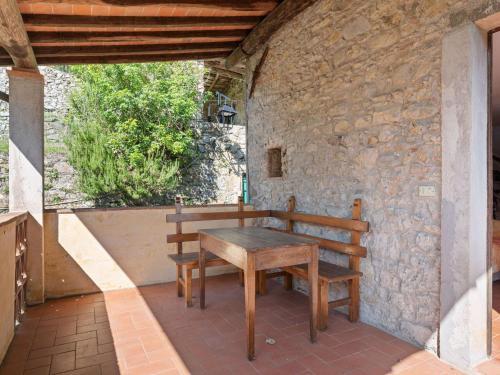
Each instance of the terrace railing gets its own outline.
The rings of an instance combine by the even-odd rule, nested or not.
[[[26,301],[26,285],[28,277],[27,270],[27,252],[28,248],[27,235],[27,214],[20,216],[16,222],[16,231],[15,254],[15,324],[16,326],[20,324],[25,313]]]

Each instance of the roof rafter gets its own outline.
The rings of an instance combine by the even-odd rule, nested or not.
[[[226,10],[249,11],[258,11],[256,10],[268,11],[272,10],[277,4],[277,0],[188,0],[17,0],[21,4],[39,4],[39,3],[56,5],[57,4],[90,5],[113,6],[141,6],[164,5],[183,8],[184,7],[194,7],[202,9],[215,9]]]
[[[33,51],[29,41],[17,3],[15,0],[0,0],[0,45],[7,51],[16,67],[37,70],[37,62]]]
[[[319,0],[303,0],[299,1],[295,0],[284,0],[281,4],[276,7],[265,19],[254,28],[235,51],[230,55],[226,61],[226,67],[230,68],[236,65],[244,59],[252,55],[262,46],[266,43],[274,32],[275,32],[301,12]]]
[[[94,32],[50,32],[38,31],[28,32],[28,37],[33,45],[40,43],[56,43],[61,45],[75,43],[98,43],[129,42],[133,43],[144,42],[153,43],[151,42],[166,43],[173,39],[188,39],[192,40],[197,39],[211,39],[215,40],[232,38],[241,40],[248,34],[248,30],[187,30],[185,31],[126,31],[104,32],[92,31]]]
[[[163,44],[141,45],[124,45],[102,46],[51,46],[33,47],[34,51],[39,59],[43,57],[68,56],[95,56],[132,55],[165,54],[174,55],[180,53],[211,52],[231,52],[237,45],[237,43],[184,43],[180,44]],[[9,56],[1,51],[0,51],[0,58]]]
[[[125,56],[121,54],[109,56],[65,56],[43,57],[38,58],[39,64],[48,65],[55,65],[64,64],[68,65],[75,64],[109,64],[132,63],[164,62],[169,61],[192,60],[204,60],[227,57],[230,52],[204,52],[200,53],[181,53],[173,55],[156,54],[144,55],[139,55]],[[10,64],[10,59],[4,58],[0,58],[0,66],[5,66]]]
[[[27,27],[31,26],[85,28],[105,27],[109,29],[115,27],[136,27],[157,28],[180,27],[184,28],[197,27],[237,26],[241,27],[252,28],[260,21],[262,17],[254,16],[203,17],[153,17],[131,16],[88,16],[41,14],[23,14],[24,23]]]

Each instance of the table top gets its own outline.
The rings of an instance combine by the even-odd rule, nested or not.
[[[319,242],[315,240],[287,233],[259,227],[239,227],[237,228],[224,228],[199,230],[199,233],[214,237],[221,241],[225,242],[234,246],[237,246],[249,252],[256,252],[276,248],[295,247],[299,246],[319,244]]]

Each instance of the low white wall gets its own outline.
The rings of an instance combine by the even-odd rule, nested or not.
[[[14,279],[15,281],[15,238],[16,222],[12,220],[12,215],[0,215],[0,364],[6,353],[14,334],[14,320],[15,298]]]
[[[45,212],[45,271],[46,297],[50,298],[132,287],[174,281],[176,274],[175,264],[168,258],[168,254],[176,253],[177,249],[176,244],[166,244],[166,234],[175,234],[175,224],[166,224],[166,214],[176,213],[173,207],[153,208],[99,209],[65,210]],[[183,223],[183,233],[195,232],[199,229],[238,226],[237,220],[225,220],[221,221]],[[236,205],[214,205],[206,207],[183,208],[183,212],[237,211]],[[230,266],[209,268],[208,275],[232,272],[236,270]],[[184,252],[192,252],[199,251],[199,242],[184,243]]]

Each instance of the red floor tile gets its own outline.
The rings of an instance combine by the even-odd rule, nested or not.
[[[342,314],[331,312],[328,330],[319,334],[317,343],[311,344],[308,338],[308,299],[299,293],[284,291],[281,286],[271,281],[268,295],[257,297],[256,328],[256,361],[246,361],[244,309],[244,292],[233,274],[207,279],[207,309],[203,312],[196,306],[197,282],[194,286],[195,307],[186,310],[183,300],[177,297],[174,283],[54,300],[28,309],[27,317],[17,331],[16,336],[0,369],[0,375],[45,374],[85,375],[214,374],[287,374],[371,375],[384,374],[456,374],[460,372],[439,361],[435,356],[363,323],[352,324]],[[479,366],[478,371],[484,374],[500,374],[500,283],[495,283],[493,294],[493,357],[497,357]],[[265,343],[269,336],[277,342],[273,345]]]

